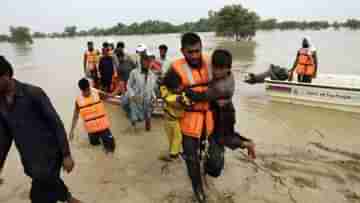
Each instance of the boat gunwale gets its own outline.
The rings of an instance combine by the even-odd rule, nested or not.
[[[279,81],[269,79],[265,79],[265,83],[285,85],[294,86],[311,87],[317,88],[330,89],[339,90],[360,92],[360,88],[342,87],[333,86],[327,85],[315,84],[311,84],[295,82]]]

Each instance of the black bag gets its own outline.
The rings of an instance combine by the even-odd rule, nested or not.
[[[215,178],[220,176],[224,168],[224,156],[225,150],[223,145],[218,144],[212,139],[210,139],[209,142],[210,145],[209,146],[205,161],[204,166],[205,173]]]

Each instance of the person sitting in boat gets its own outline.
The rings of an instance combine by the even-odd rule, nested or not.
[[[281,67],[277,65],[271,64],[269,69],[261,73],[256,74],[254,73],[249,73],[246,75],[245,82],[249,84],[251,84],[264,83],[266,78],[270,78],[271,80],[275,80],[284,81],[288,80],[288,79],[290,75],[290,71],[286,68]]]
[[[105,42],[103,45],[103,53],[100,59],[99,66],[99,73],[100,79],[101,89],[107,92],[112,92],[114,87],[113,82],[116,79],[117,75],[116,67],[117,63],[116,64],[115,58],[111,52],[111,49],[108,43]]]
[[[104,146],[106,153],[110,153],[114,152],[115,148],[115,141],[110,130],[110,122],[105,110],[104,104],[101,100],[102,98],[99,93],[91,89],[89,81],[84,78],[78,81],[78,85],[81,91],[81,95],[76,99],[75,106],[71,128],[69,135],[71,141],[74,137],[74,131],[78,120],[80,115],[84,122],[84,126],[88,136],[90,144],[95,146],[100,144],[100,138]]]
[[[290,71],[289,81],[291,81],[293,76],[293,72],[295,71],[297,75],[298,79],[298,82],[311,83],[313,78],[316,78],[318,69],[318,61],[315,47],[312,45],[309,37],[305,37],[303,40],[302,44],[302,48],[298,51],[293,67]]]
[[[100,52],[94,48],[94,43],[91,41],[90,40],[87,44],[87,49],[85,53],[84,52],[83,63],[85,76],[93,80],[94,84],[97,84],[98,80],[98,65],[100,54]]]
[[[149,71],[150,67],[151,59],[146,53],[141,55],[141,66],[131,71],[128,82],[127,86],[127,90],[124,98],[129,102],[122,102],[124,106],[125,111],[127,111],[130,120],[133,127],[135,128],[137,122],[145,120],[145,127],[148,132],[151,128],[152,102],[156,98],[154,90],[158,87],[157,86],[156,78],[153,72]]]

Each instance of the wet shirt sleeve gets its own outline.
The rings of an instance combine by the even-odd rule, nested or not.
[[[209,86],[208,92],[209,100],[225,99],[229,99],[233,97],[235,89],[235,81],[233,75],[231,74],[230,76],[225,79],[217,81],[216,81]]]
[[[67,157],[71,154],[66,132],[63,123],[48,97],[44,91],[40,88],[35,88],[37,89],[33,91],[32,96],[37,105],[37,107],[43,115],[47,124],[53,132],[52,134],[56,137],[59,147],[62,153],[63,157]]]

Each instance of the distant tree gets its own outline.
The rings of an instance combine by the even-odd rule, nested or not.
[[[264,30],[269,30],[276,29],[277,27],[277,19],[266,19],[268,20],[263,20],[259,22],[258,28]]]
[[[338,22],[336,21],[334,22],[333,22],[332,26],[334,29],[335,30],[339,30],[341,26],[342,25]]]
[[[65,27],[64,32],[65,36],[69,37],[73,37],[76,36],[77,32],[77,27],[75,26],[67,26],[69,27]]]
[[[82,30],[78,32],[77,35],[78,36],[83,37],[88,35],[88,32],[84,30]]]
[[[219,11],[215,13],[215,19],[216,31],[217,35],[222,36],[227,36],[235,38],[237,41],[242,40],[251,40],[255,36],[258,22],[259,22],[259,18],[257,14],[248,10],[248,9],[244,8],[240,5],[233,5],[229,6],[226,6]]]
[[[0,35],[0,42],[8,42],[10,39],[11,38],[7,35]]]
[[[354,19],[348,19],[344,24],[344,26],[354,30],[359,29],[360,29],[360,20]]]
[[[299,28],[301,23],[300,23],[296,21],[285,21],[278,23],[278,28],[282,30],[294,29],[298,29]]]
[[[32,37],[30,33],[30,29],[26,27],[22,26],[16,27],[10,26],[10,33],[11,33],[9,41],[11,42],[18,43],[33,43]]]
[[[46,33],[38,32],[34,32],[32,36],[34,37],[32,38],[46,38],[47,36],[47,34]]]

